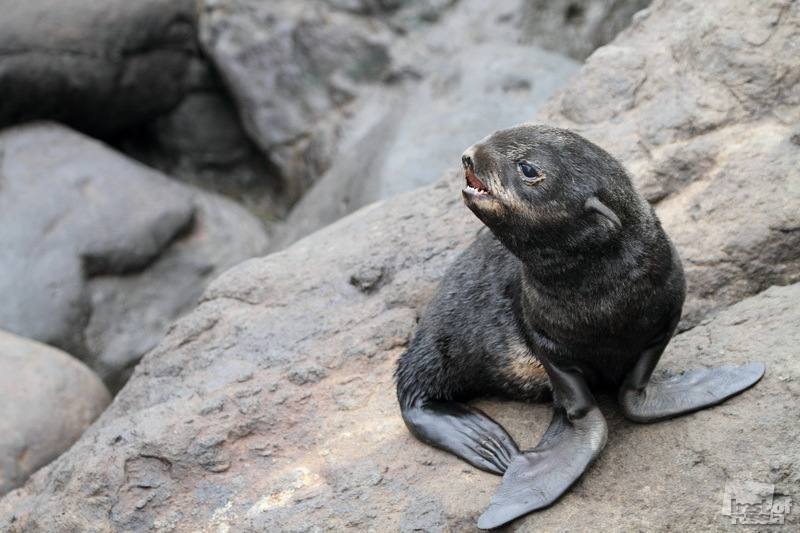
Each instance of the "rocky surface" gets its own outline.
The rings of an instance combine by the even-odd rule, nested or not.
[[[0,128],[34,119],[55,120],[112,143],[134,157],[179,179],[238,199],[262,218],[273,219],[285,214],[287,205],[272,167],[245,134],[226,91],[200,51],[197,41],[197,9],[194,0],[148,0],[139,2],[75,0],[0,0]]]
[[[528,0],[522,4],[522,13],[523,41],[535,44],[549,50],[560,52],[576,59],[583,60],[599,47],[608,43],[621,31],[628,26],[633,15],[650,4],[652,0]]]
[[[305,531],[319,529],[470,531],[500,481],[411,438],[398,415],[391,373],[443,271],[481,226],[461,204],[458,179],[368,206],[276,254],[242,263],[212,282],[196,309],[176,323],[158,347],[147,354],[113,404],[70,450],[0,501],[0,529],[11,531]],[[658,1],[612,44],[597,51],[577,77],[538,118],[574,127],[622,158],[657,209],[684,258],[690,280],[687,325],[700,324],[675,338],[664,358],[664,367],[681,368],[761,359],[767,363],[767,376],[753,389],[713,409],[645,427],[626,422],[606,397],[601,406],[609,418],[609,444],[601,458],[559,503],[510,526],[519,531],[618,530],[720,531],[732,529],[729,518],[720,515],[723,489],[729,480],[774,483],[780,494],[799,501],[798,413],[800,284],[764,289],[798,280],[798,169],[797,116],[800,112],[792,51],[800,26],[797,2],[758,3],[718,0],[702,3]],[[526,446],[535,443],[549,421],[549,406],[487,401],[478,402]],[[799,515],[794,512],[778,530],[795,531]]]
[[[10,531],[117,530],[173,530],[302,531],[318,526],[336,531],[347,527],[382,530],[470,530],[499,481],[412,439],[399,417],[392,380],[393,366],[442,271],[479,227],[452,190],[442,187],[421,191],[365,209],[278,253],[237,266],[211,285],[198,309],[178,322],[158,348],[147,355],[113,405],[70,451],[0,503],[0,526]],[[800,330],[799,286],[773,289],[731,308],[715,320],[675,339],[664,362],[676,368],[758,358],[767,361],[768,375],[752,390],[718,408],[661,424],[639,426],[623,421],[608,400],[602,406],[610,418],[610,443],[599,464],[554,508],[515,525],[522,530],[592,529],[598,525],[625,530],[668,526],[683,530],[723,530],[720,495],[726,481],[737,479],[777,483],[783,492],[797,498],[798,462],[795,441],[800,372],[794,352]],[[500,420],[524,445],[533,444],[549,422],[548,406],[485,401],[479,404]]]
[[[110,394],[98,377],[82,364],[67,354],[48,346],[0,331],[0,496],[23,483],[29,475],[59,455],[76,441],[86,427],[100,414],[110,401]]]
[[[420,82],[388,96],[384,91],[376,91],[347,125],[354,141],[340,148],[342,154],[325,174],[300,200],[284,223],[274,232],[273,249],[279,249],[369,203],[434,182],[448,170],[459,168],[461,154],[466,147],[495,129],[510,127],[534,115],[540,106],[560,88],[578,68],[578,64],[558,55],[546,52],[534,47],[496,42],[464,46],[438,62],[434,72]],[[476,24],[481,17],[479,13],[473,16]]]
[[[507,123],[510,115],[516,111],[516,122],[529,118],[545,97],[562,84],[575,64],[566,57],[546,54],[531,44],[527,3],[519,0],[413,0],[408,2],[360,0],[326,0],[259,2],[252,0],[206,0],[201,18],[201,43],[227,82],[248,132],[282,175],[289,198],[296,198],[331,169],[326,190],[343,181],[341,175],[356,166],[361,168],[379,160],[410,151],[405,145],[413,134],[426,136],[417,146],[450,150],[442,141],[456,131],[457,139],[475,136],[470,127],[447,129],[455,112],[473,123],[490,118],[481,131]],[[623,27],[608,13],[622,8],[605,6],[592,12],[591,32],[603,29],[608,38]],[[365,202],[336,197],[322,208],[329,212],[350,212]],[[441,150],[434,162],[410,185],[416,185],[441,172]],[[549,19],[551,35],[558,35],[569,23]],[[359,153],[359,160],[348,165],[340,160]],[[389,181],[382,175],[374,180],[384,189]],[[431,163],[431,155],[426,153],[415,162]],[[634,2],[614,2],[631,11]],[[386,196],[367,193],[367,202]],[[334,219],[329,218],[314,223],[315,228]],[[483,103],[483,110],[474,111],[477,100]],[[388,141],[397,135],[399,147]],[[396,165],[388,160],[386,172]],[[373,142],[366,135],[380,136]],[[505,107],[498,104],[505,95]],[[489,112],[502,111],[494,118]]]
[[[303,3],[292,0],[261,2],[250,0],[219,1],[209,0],[204,3],[201,25],[201,40],[206,51],[213,60],[236,100],[241,118],[247,131],[283,176],[292,198],[297,198],[328,165],[334,153],[342,107],[355,97],[357,84],[374,82],[386,73],[390,61],[389,50],[390,30],[378,21],[334,9],[324,2]]]
[[[0,133],[0,246],[5,251],[0,257],[0,326],[15,333],[59,347],[83,359],[113,387],[118,387],[140,356],[158,343],[168,324],[194,303],[209,279],[239,261],[262,253],[267,242],[259,223],[232,202],[180,184],[62,126],[42,123],[8,129]]]
[[[87,132],[106,135],[158,116],[176,105],[184,94],[196,48],[194,25],[195,5],[194,0],[149,0],[137,2],[118,0],[95,2],[84,0],[3,0],[0,5],[3,15],[0,19],[0,126],[41,118],[59,120]]]

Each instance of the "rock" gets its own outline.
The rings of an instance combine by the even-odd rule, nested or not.
[[[241,200],[246,199],[246,207],[265,220],[284,217],[289,205],[281,190],[279,177],[243,130],[227,92],[197,46],[197,14],[194,0],[147,0],[143,2],[70,0],[28,0],[24,3],[0,0],[3,16],[0,22],[0,127],[35,119],[53,119],[109,142],[136,159],[191,184]]]
[[[276,230],[272,249],[279,249],[369,203],[432,183],[449,170],[460,168],[460,155],[466,147],[493,130],[512,126],[535,114],[539,107],[561,87],[577,69],[578,65],[569,59],[531,47],[498,42],[465,46],[442,59],[427,78],[398,95],[386,96],[383,91],[373,95],[373,102],[362,102],[360,111],[346,127],[357,140],[341,149],[342,154],[323,177],[295,205],[285,223]]]
[[[384,118],[397,115],[396,105],[417,113],[414,133],[437,131],[443,122],[423,114],[433,89],[439,109],[433,117],[442,117],[447,102],[453,104],[466,97],[473,104],[481,97],[496,98],[487,85],[516,95],[495,123],[502,123],[518,106],[517,123],[530,117],[535,104],[569,72],[567,60],[550,75],[536,62],[545,55],[518,43],[548,47],[582,59],[598,46],[604,44],[629,23],[632,14],[648,4],[650,0],[627,0],[619,2],[520,2],[516,0],[499,0],[489,3],[478,0],[315,0],[303,3],[286,0],[265,3],[252,0],[204,0],[200,26],[202,46],[222,74],[235,99],[244,126],[283,179],[289,201],[296,199],[336,163],[335,175],[343,174],[341,155],[372,148],[372,141],[355,136],[353,129],[363,134],[371,129],[358,124],[360,116],[369,116],[374,127]],[[384,105],[376,107],[372,94],[376,88],[382,93],[398,93],[395,98],[378,98]],[[415,81],[431,77],[439,78],[414,92]],[[492,42],[499,47],[476,53],[479,45]],[[480,116],[499,107],[489,103]],[[531,82],[530,70],[537,71],[536,83]],[[530,105],[517,104],[527,96]],[[372,160],[381,156],[369,153],[366,158]],[[458,131],[465,136],[471,131],[467,128]],[[414,96],[404,94],[409,85]],[[490,72],[500,79],[488,80]],[[480,68],[468,63],[475,59]],[[552,58],[543,61],[552,66]],[[436,139],[446,138],[448,131]]]
[[[281,173],[289,189],[288,196],[296,199],[327,166],[333,154],[343,107],[355,97],[358,84],[374,82],[387,72],[390,61],[388,43],[390,31],[386,26],[330,7],[322,2],[300,3],[293,0],[282,0],[264,3],[251,0],[220,1],[205,0],[201,21],[201,41],[206,52],[214,61],[237,103],[240,116],[249,134]]]
[[[73,444],[85,429],[104,409],[110,401],[110,396],[105,386],[88,368],[67,354],[39,343],[0,331],[0,496],[20,485],[34,472],[54,459]]]
[[[0,126],[36,119],[54,119],[95,135],[109,135],[149,120],[167,111],[178,103],[185,93],[185,84],[192,59],[197,53],[195,30],[195,3],[191,0],[149,0],[138,2],[119,0],[96,2],[84,0],[3,0],[0,5],[3,14],[0,25]]]
[[[0,304],[0,326],[9,331],[59,347],[85,360],[113,388],[119,387],[139,357],[157,344],[169,323],[195,302],[209,279],[232,264],[263,252],[267,242],[260,224],[232,202],[176,183],[65,127],[49,124],[35,124],[8,129],[0,133],[0,223],[0,285],[4,296]]]
[[[800,73],[791,44],[800,37],[800,8],[789,1],[754,7],[745,2],[704,5],[684,1],[668,6],[661,1],[634,17],[633,25],[611,44],[596,51],[570,85],[538,116],[539,120],[574,129],[621,158],[631,172],[637,186],[655,206],[666,229],[682,256],[687,273],[690,297],[684,311],[683,329],[695,323],[704,315],[774,284],[787,284],[800,280],[800,155],[800,149],[791,140],[800,117]]]
[[[282,188],[282,183],[274,168],[244,132],[236,110],[221,84],[205,63],[198,60],[193,63],[195,73],[184,97],[172,110],[114,140],[114,144],[128,155],[181,181],[232,198],[263,220],[271,221],[286,217],[289,202]]]
[[[212,283],[197,310],[177,322],[164,341],[142,361],[112,407],[68,453],[0,503],[0,526],[12,532],[69,529],[150,530],[180,523],[181,528],[294,531],[310,527],[443,530],[471,528],[499,481],[413,439],[401,422],[394,395],[392,371],[441,272],[479,227],[450,188],[421,190],[362,210],[281,252],[237,266]],[[610,420],[610,444],[598,463],[559,504],[516,525],[522,530],[559,531],[566,522],[577,530],[657,528],[664,524],[681,530],[724,529],[727,518],[719,516],[720,495],[727,481],[749,479],[776,484],[781,492],[797,499],[800,456],[790,444],[800,437],[795,423],[800,370],[794,353],[800,331],[800,284],[765,292],[726,311],[712,321],[676,338],[664,360],[672,368],[759,359],[767,361],[768,375],[754,389],[714,409],[649,427],[625,422],[608,398],[602,404]],[[483,401],[479,405],[501,421],[525,446],[533,444],[549,422],[549,406]],[[368,294],[351,283],[366,264],[385,269],[392,279]],[[55,479],[65,480],[58,494],[51,489]],[[146,471],[153,480],[142,484],[139,471]],[[349,237],[360,233],[372,236],[368,240]]]
[[[593,0],[534,0],[524,2],[522,20],[524,40],[550,50],[562,53],[579,60],[583,60],[599,47],[608,43],[621,31],[628,26],[633,15],[648,6],[652,0],[597,1]]]
[[[481,227],[461,202],[459,178],[372,204],[277,253],[243,262],[213,281],[195,309],[175,323],[160,345],[145,356],[113,404],[70,450],[0,501],[0,529],[9,531],[156,530],[306,531],[315,529],[470,530],[500,481],[412,438],[398,414],[392,377],[394,366],[444,270]],[[728,276],[729,261],[708,262],[706,272],[720,276],[713,303],[695,328],[676,337],[665,356],[664,367],[679,368],[762,359],[768,374],[755,388],[715,408],[659,424],[635,425],[621,419],[612,399],[604,398],[601,407],[609,418],[610,443],[598,462],[558,504],[512,525],[519,531],[604,530],[730,530],[730,518],[720,515],[726,483],[753,481],[775,485],[776,492],[798,501],[800,484],[797,423],[800,374],[796,351],[800,333],[800,284],[774,288],[731,306],[765,283],[790,281],[800,270],[792,255],[797,250],[791,217],[780,232],[765,227],[774,215],[755,212],[765,207],[792,216],[797,170],[783,165],[798,147],[789,140],[797,129],[775,123],[800,111],[790,100],[794,87],[786,85],[773,100],[742,101],[750,110],[721,110],[735,118],[698,139],[709,143],[715,162],[685,184],[681,181],[658,205],[671,233],[702,239],[713,232],[728,243],[748,235],[748,252],[737,250],[737,261],[755,261],[764,250],[772,265]],[[611,46],[644,50],[657,57],[702,35],[711,40],[703,53],[713,55],[717,40],[756,35],[772,5],[718,0],[697,4],[658,2]],[[602,142],[634,169],[637,144],[626,144],[653,123],[699,108],[705,84],[694,84],[704,71],[695,63],[651,73],[647,54],[644,85],[661,78],[665,102],[644,107],[637,90],[630,108],[617,117],[595,124],[608,128]],[[534,444],[550,420],[550,406],[486,401],[477,402],[526,446]],[[779,17],[772,37],[758,49],[716,49],[722,58],[732,59],[740,52],[757,55],[759,70],[780,72],[800,23],[794,4]],[[742,181],[730,168],[728,177],[740,189],[723,194],[716,173],[748,156],[761,165],[760,177],[774,163],[789,173],[776,182],[782,201],[763,203],[767,181]],[[722,227],[692,216],[699,193],[726,204],[700,213]],[[574,82],[590,98],[597,98],[583,71]],[[727,224],[724,213],[732,220],[753,220],[752,233]],[[704,288],[692,282],[690,302],[702,301]],[[740,61],[724,75],[730,79],[753,63]],[[785,531],[797,530],[799,514],[786,515]],[[578,90],[572,85],[554,102],[557,118],[564,98]],[[610,109],[619,110],[616,94],[608,95]],[[775,135],[752,136],[766,125]],[[697,28],[729,28],[731,32],[701,31]],[[726,152],[723,138],[741,155]],[[601,52],[592,68],[603,68]],[[678,96],[685,105],[666,105]],[[684,157],[675,143],[672,157]],[[785,256],[771,255],[782,246]]]
[[[431,22],[437,20],[443,11],[460,1],[458,0],[322,0],[336,9],[361,15],[386,17],[391,19],[394,24],[405,22],[409,23],[413,20]],[[402,26],[405,30],[409,28]]]

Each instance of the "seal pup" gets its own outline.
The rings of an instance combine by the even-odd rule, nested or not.
[[[462,156],[466,185],[462,192],[464,202],[487,227],[449,268],[396,369],[397,394],[404,422],[417,439],[452,453],[480,469],[503,476],[502,484],[477,522],[482,529],[495,528],[525,514],[550,505],[570,487],[597,457],[607,441],[607,425],[591,390],[614,389],[625,417],[641,423],[665,419],[715,405],[755,384],[765,372],[762,362],[653,376],[653,372],[680,319],[686,286],[680,259],[650,205],[635,190],[624,167],[604,150],[569,130],[528,124],[496,132],[466,150]],[[542,400],[552,391],[554,415],[538,446],[522,452],[505,429],[480,410],[460,402],[479,396],[501,396],[525,400]]]

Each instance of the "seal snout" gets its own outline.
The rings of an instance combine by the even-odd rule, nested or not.
[[[466,187],[463,192],[470,194],[485,195],[491,196],[490,192],[484,183],[476,176],[473,158],[473,149],[469,148],[462,156],[462,163],[465,173]]]
[[[489,195],[491,194],[483,183],[475,176],[474,171],[470,168],[465,168],[465,176],[467,187],[467,189],[472,189],[470,192],[483,195]]]

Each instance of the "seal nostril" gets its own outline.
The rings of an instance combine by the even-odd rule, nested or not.
[[[472,159],[468,156],[464,155],[463,157],[462,155],[462,163],[465,168],[473,169],[473,164]]]

